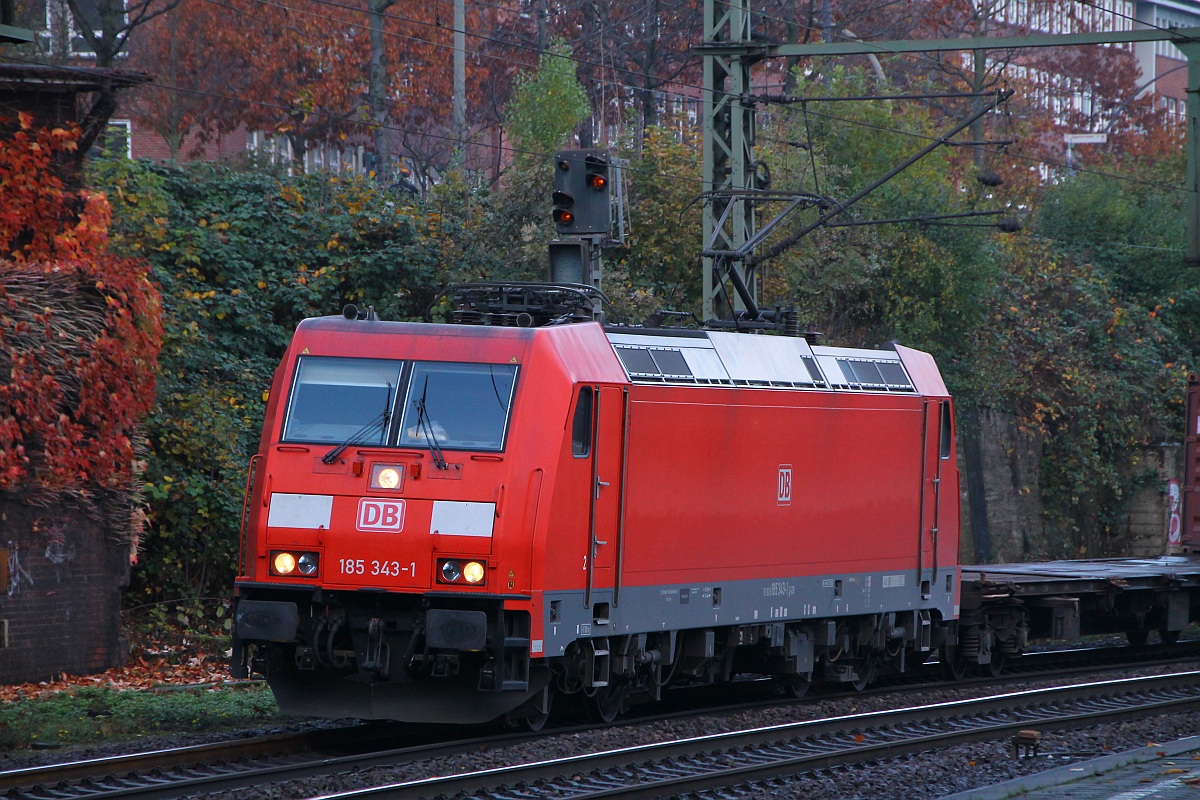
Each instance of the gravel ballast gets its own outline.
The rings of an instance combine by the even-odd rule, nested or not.
[[[1009,739],[948,748],[855,768],[827,770],[746,790],[745,797],[803,798],[807,800],[930,800],[1086,760],[1192,736],[1200,732],[1200,710],[1183,714],[1099,725],[1080,731],[1043,731],[1038,756],[1013,759]],[[485,769],[654,742],[681,739],[723,731],[949,701],[1010,691],[1079,682],[1066,679],[1035,681],[999,690],[993,687],[898,692],[812,701],[743,713],[615,726],[566,735],[552,735],[534,742],[405,765],[392,769],[377,769],[281,786],[266,786],[221,795],[236,800],[307,798],[356,788]],[[1181,664],[1170,668],[1139,670],[1137,674],[1160,674],[1200,668],[1200,664]],[[1129,671],[1107,677],[1125,677]]]
[[[743,796],[801,798],[808,800],[931,800],[1082,761],[1200,734],[1200,710],[1194,712],[1099,725],[1083,730],[1042,732],[1038,755],[1014,760],[1009,739],[941,749],[860,767],[826,770],[748,789]],[[364,787],[498,767],[740,729],[929,704],[1072,683],[1083,679],[1041,679],[1007,685],[896,691],[822,699],[819,693],[803,701],[736,713],[644,722],[548,736],[518,745],[484,749],[466,754],[279,785],[271,784],[220,793],[222,800],[308,798]],[[220,739],[253,737],[284,731],[284,727],[220,735],[155,737],[80,749],[9,755],[5,768],[197,744]],[[1175,666],[1122,671],[1087,677],[1088,681],[1200,669],[1200,663],[1182,663]],[[305,728],[309,723],[295,723],[286,729]],[[329,722],[313,722],[312,727],[327,726]]]

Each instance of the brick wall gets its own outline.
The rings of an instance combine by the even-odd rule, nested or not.
[[[0,500],[0,683],[44,680],[58,673],[88,674],[126,663],[128,649],[120,628],[121,593],[129,577],[129,546],[112,542],[101,524],[72,509],[37,508]]]
[[[247,154],[247,132],[244,126],[239,126],[235,131],[216,137],[212,141],[203,142],[195,133],[185,136],[178,153],[178,161],[183,162],[195,160],[220,160],[233,159]],[[170,150],[165,140],[153,130],[135,121],[131,123],[131,157],[162,161],[170,161]]]

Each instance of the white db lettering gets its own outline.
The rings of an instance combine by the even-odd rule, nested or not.
[[[379,500],[368,498],[361,498],[359,505],[356,527],[361,531],[379,531],[398,532],[403,529],[404,515],[404,500]]]
[[[789,464],[779,465],[778,478],[778,483],[777,504],[781,506],[790,505],[792,496],[792,466]]]

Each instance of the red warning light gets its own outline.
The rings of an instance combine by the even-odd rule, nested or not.
[[[602,191],[606,188],[607,182],[607,178],[603,175],[591,173],[586,176],[586,183],[588,187],[596,191]]]

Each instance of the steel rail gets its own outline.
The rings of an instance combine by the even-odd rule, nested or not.
[[[52,781],[58,783],[76,781],[111,772],[142,772],[167,767],[185,767],[219,760],[269,756],[284,752],[302,750],[322,740],[313,738],[313,733],[280,734],[126,754],[59,763],[10,769],[0,772],[0,792]],[[346,735],[352,735],[352,729],[345,729]]]
[[[757,728],[472,772],[404,782],[319,796],[310,800],[349,800],[354,797],[388,800],[479,795],[585,799],[658,797],[699,789],[733,785],[855,762],[869,761],[951,745],[991,739],[1025,728],[1059,729],[1093,723],[1107,718],[1154,714],[1187,706],[1200,707],[1200,671],[1024,691],[991,697]]]
[[[373,760],[382,763],[395,763],[409,754],[415,759],[456,752],[471,742],[439,732],[423,745],[379,750],[381,743],[396,739],[398,735],[381,732],[381,728],[394,726],[370,723],[291,734],[281,734],[16,769],[0,772],[0,791],[7,800],[60,800],[64,798],[99,800],[176,798],[200,792],[221,791],[276,780],[292,780],[325,774],[345,764],[348,768],[369,765]],[[349,755],[328,755],[356,749],[368,751]],[[327,755],[314,759],[313,752]]]

